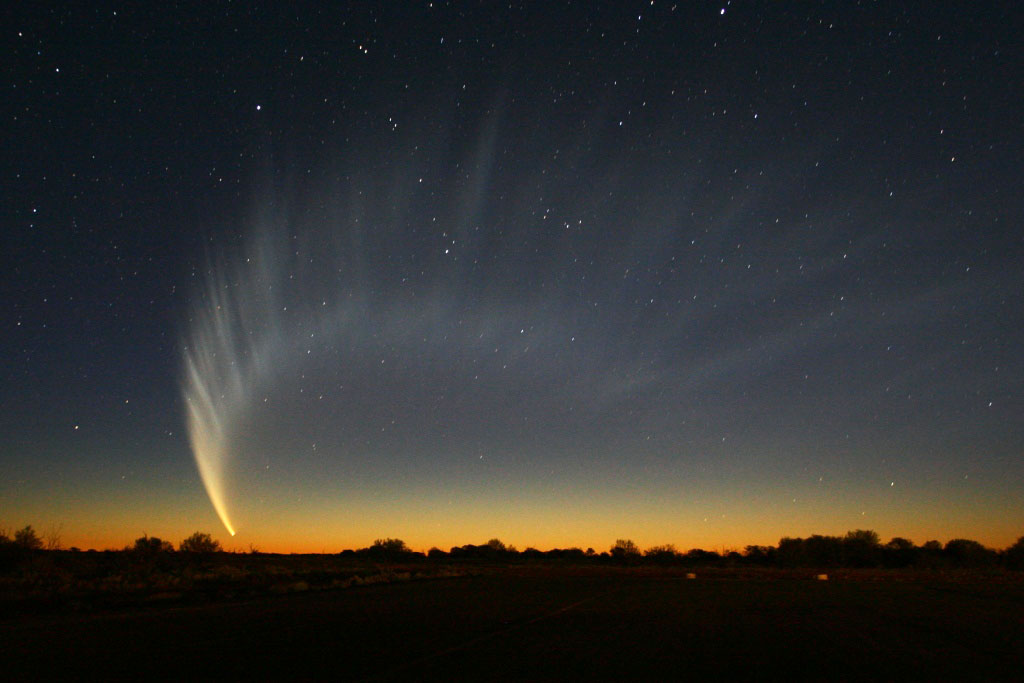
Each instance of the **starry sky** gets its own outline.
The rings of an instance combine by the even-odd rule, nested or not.
[[[146,533],[177,542],[197,529],[213,533],[227,548],[332,552],[392,535],[418,550],[500,539],[516,546],[606,548],[618,538],[717,549],[861,527],[922,542],[967,537],[1001,549],[1024,533],[1024,188],[1019,39],[1021,16],[1010,3],[656,2],[449,2],[262,4],[21,6],[4,10],[0,241],[3,256],[0,352],[0,528],[60,529],[65,546],[117,548]],[[204,486],[199,444],[237,535],[230,537]]]

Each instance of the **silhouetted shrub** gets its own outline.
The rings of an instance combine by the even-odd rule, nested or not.
[[[132,545],[131,551],[140,556],[153,556],[162,553],[169,553],[174,551],[173,545],[169,541],[165,541],[157,537],[148,537],[148,534],[135,540],[133,547]]]
[[[580,547],[571,547],[563,550],[562,559],[569,561],[580,561],[586,558],[585,552]]]
[[[922,568],[935,569],[945,565],[945,559],[943,553],[943,547],[941,543],[935,540],[930,540],[921,545],[917,550],[915,560],[915,566]]]
[[[986,567],[994,565],[997,559],[996,553],[977,542],[969,539],[955,539],[948,542],[943,550],[943,554],[948,562],[957,567]]]
[[[145,575],[155,571],[160,571],[168,569],[174,561],[174,550],[172,544],[159,538],[146,535],[135,540],[133,545],[126,549],[126,553],[131,563],[133,570]]]
[[[566,562],[576,562],[584,560],[586,556],[583,550],[577,547],[573,547],[565,549],[555,548],[541,554],[545,558],[551,560]]]
[[[644,553],[645,560],[652,563],[665,565],[674,563],[679,560],[679,554],[674,545],[670,544],[649,547]]]
[[[770,566],[775,564],[777,552],[775,548],[771,546],[747,545],[744,551],[744,561],[748,564],[759,566]]]
[[[872,530],[855,530],[847,532],[842,541],[843,555],[843,565],[850,567],[874,567],[879,565],[881,559],[880,540],[878,534]]]
[[[14,569],[20,561],[23,551],[4,533],[0,531],[0,573],[6,573]]]
[[[486,552],[476,545],[471,544],[467,544],[460,547],[452,547],[449,552],[450,557],[453,559],[482,559],[486,556]]]
[[[1022,536],[1009,548],[1006,550],[1005,555],[1006,564],[1008,568],[1016,570],[1024,569],[1024,536]]]
[[[611,557],[620,563],[631,564],[637,562],[641,556],[641,551],[632,540],[624,539],[618,539],[610,550]]]
[[[838,567],[843,565],[844,555],[844,548],[843,539],[835,536],[825,536],[815,534],[804,540],[805,559],[809,566],[822,567]]]
[[[361,549],[355,552],[358,555],[368,557],[378,561],[399,561],[409,559],[413,554],[403,540],[395,538],[376,539],[373,544],[368,548]]]
[[[899,537],[895,537],[881,547],[882,561],[883,565],[890,568],[903,568],[912,566],[918,563],[918,559],[919,550],[910,540]]]
[[[784,537],[780,541],[777,549],[748,546],[746,550],[746,562],[754,564],[770,563],[773,558],[774,563],[784,567],[840,567],[844,566],[859,567],[868,567],[877,566],[881,561],[881,549],[878,536],[874,531],[866,530],[849,531],[844,537],[815,534],[805,539]]]
[[[400,539],[394,538],[376,539],[370,548],[371,551],[386,554],[401,554],[409,551],[408,546]]]
[[[718,553],[701,549],[691,549],[684,556],[685,563],[692,566],[709,566],[719,564],[722,558]]]
[[[15,532],[13,542],[18,546],[26,550],[38,550],[42,548],[43,542],[30,524]]]
[[[43,541],[30,524],[14,532],[13,537],[9,537],[6,531],[0,531],[0,572],[6,573],[14,571],[28,562],[43,548]]]
[[[779,542],[777,550],[778,563],[784,567],[792,567],[803,566],[806,562],[806,556],[804,540],[800,538],[783,537]]]
[[[478,554],[488,559],[498,561],[509,561],[519,554],[514,546],[506,546],[500,539],[492,538],[485,545],[477,546]]]
[[[744,558],[739,552],[734,550],[727,553],[721,558],[724,562],[726,566],[733,567],[737,566],[743,562]]]
[[[179,551],[187,553],[206,555],[221,551],[221,547],[218,541],[214,540],[209,534],[197,531],[179,544]]]

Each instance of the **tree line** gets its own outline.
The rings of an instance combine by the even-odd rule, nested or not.
[[[425,555],[428,559],[455,561],[488,561],[507,562],[545,560],[636,565],[743,566],[792,568],[980,568],[1001,566],[1012,569],[1024,569],[1024,535],[1006,550],[995,550],[969,539],[953,539],[944,544],[933,540],[918,546],[908,539],[896,537],[883,544],[877,533],[871,530],[853,530],[842,536],[813,535],[806,538],[782,537],[777,546],[747,545],[743,551],[720,552],[698,549],[681,552],[672,544],[658,545],[642,550],[630,539],[619,539],[606,551],[599,553],[592,548],[583,549],[576,547],[543,551],[531,547],[521,551],[494,538],[481,545],[454,546],[447,551],[432,547]],[[391,561],[423,559],[424,553],[413,551],[401,539],[379,539],[367,548],[342,551],[341,555]]]
[[[63,550],[59,527],[40,535],[30,524],[10,534],[7,530],[0,529],[0,569],[9,569],[36,553]],[[207,556],[223,551],[220,543],[212,538],[210,534],[197,531],[177,544],[177,552],[193,556]],[[160,538],[143,535],[132,544],[124,548],[124,552],[141,559],[176,552],[173,544]],[[71,548],[72,553],[79,550]]]
[[[1024,535],[1005,550],[995,550],[969,539],[953,539],[944,544],[933,540],[918,546],[906,538],[895,537],[884,544],[873,530],[851,530],[843,536],[814,535],[804,538],[783,537],[776,546],[747,545],[742,552],[693,549],[683,552],[671,544],[653,546],[643,550],[630,539],[619,539],[605,552],[575,547],[542,551],[534,548],[518,549],[495,538],[482,545],[470,544],[452,547],[447,552],[435,547],[424,553],[411,550],[402,540],[394,538],[377,539],[370,547],[341,551],[340,556],[380,561],[414,561],[418,560],[515,562],[548,561],[629,565],[740,566],[791,568],[971,568],[1002,567],[1018,570],[1024,569]],[[144,535],[125,548],[125,552],[142,559],[178,552],[195,556],[208,556],[222,551],[221,545],[207,533],[196,532],[179,543],[177,549],[168,541]],[[61,550],[59,530],[41,536],[29,525],[11,534],[0,529],[0,565],[8,564],[30,553]]]

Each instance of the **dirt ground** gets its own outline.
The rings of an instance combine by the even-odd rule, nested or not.
[[[391,583],[186,606],[153,606],[91,614],[20,615],[0,621],[0,659],[6,680],[99,679],[567,680],[658,680],[712,677],[717,680],[1019,680],[1024,667],[1024,583],[940,578],[899,581],[873,575],[832,577],[828,582],[783,575],[708,573],[689,580],[679,572],[555,570],[496,570],[473,576]]]

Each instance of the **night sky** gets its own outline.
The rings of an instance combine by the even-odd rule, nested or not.
[[[519,547],[609,547],[617,538],[716,549],[864,528],[916,541],[967,537],[1002,549],[1024,532],[1024,110],[1019,87],[1021,14],[1011,3],[683,2],[394,2],[295,10],[290,3],[104,6],[27,3],[3,11],[0,404],[0,528],[61,529],[64,545],[115,549],[146,533],[176,542],[197,529],[213,533],[227,548],[333,552],[392,535],[418,550],[499,539]]]

